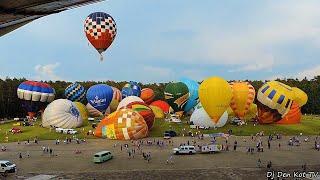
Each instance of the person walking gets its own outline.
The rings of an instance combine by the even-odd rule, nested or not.
[[[19,159],[22,159],[22,155],[20,151],[19,155]]]
[[[271,147],[270,141],[268,139],[268,149],[272,148]]]
[[[261,168],[261,159],[259,158],[257,162],[258,169],[259,168]]]

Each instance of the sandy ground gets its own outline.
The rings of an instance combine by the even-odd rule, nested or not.
[[[308,171],[320,172],[320,152],[313,149],[315,137],[310,137],[310,142],[302,142],[302,146],[288,146],[287,143],[290,137],[284,137],[280,140],[275,140],[271,141],[271,150],[267,149],[267,137],[262,137],[265,152],[250,154],[245,153],[247,147],[255,147],[256,142],[251,140],[251,137],[245,137],[233,136],[229,138],[230,150],[214,154],[177,155],[173,155],[174,164],[166,164],[166,160],[172,155],[172,148],[177,146],[181,143],[187,143],[188,139],[190,143],[194,140],[199,144],[205,144],[211,141],[208,137],[202,140],[196,138],[186,137],[181,137],[173,138],[174,144],[162,148],[156,145],[147,146],[143,144],[142,148],[144,152],[150,152],[152,158],[149,164],[137,150],[134,158],[128,158],[128,154],[126,149],[120,150],[120,144],[129,143],[129,149],[135,148],[127,141],[117,141],[104,139],[94,140],[89,140],[85,143],[77,144],[76,143],[55,145],[55,141],[41,141],[37,144],[32,143],[27,145],[23,142],[19,145],[15,143],[6,144],[7,152],[0,152],[0,159],[5,159],[14,162],[17,166],[18,172],[7,177],[7,179],[22,179],[40,174],[50,174],[57,175],[57,179],[261,179],[266,179],[267,170],[266,165],[268,161],[272,161],[274,171],[282,170],[285,171],[302,171],[301,166],[306,162]],[[94,164],[92,161],[93,154],[102,150],[108,150],[113,153],[114,159],[101,164]],[[43,153],[41,147],[48,146],[53,149],[56,156],[50,157],[48,153]],[[238,147],[236,151],[233,150],[233,141],[238,140]],[[260,157],[263,168],[257,168],[257,161]],[[220,138],[217,143],[225,143],[225,139]],[[75,154],[74,150],[81,150],[81,154]],[[19,159],[19,152],[23,154],[23,158]],[[25,157],[29,150],[30,157]],[[280,142],[281,148],[277,148]],[[156,140],[163,140],[161,137]],[[302,136],[300,140],[305,139]],[[113,144],[117,144],[116,148]]]

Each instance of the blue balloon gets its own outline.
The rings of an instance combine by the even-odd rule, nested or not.
[[[128,96],[136,96],[140,97],[141,93],[141,88],[138,84],[137,82],[131,81],[129,83],[125,84],[124,88],[123,86],[121,93],[122,91],[122,99],[123,99]]]
[[[75,101],[80,101],[78,102],[82,101],[85,96],[85,88],[80,84],[76,82],[68,86],[65,90],[65,96],[68,100]]]
[[[113,91],[111,87],[105,84],[96,84],[98,85],[91,86],[88,90],[86,96],[88,103],[89,103],[95,108],[101,112],[104,113],[107,109],[110,104],[113,97]]]
[[[199,99],[198,92],[199,86],[198,82],[195,81],[187,78],[181,78],[180,81],[181,82],[185,84],[188,88],[189,92],[190,93],[189,98],[184,108],[184,111],[187,112],[188,112],[193,108],[199,103]]]

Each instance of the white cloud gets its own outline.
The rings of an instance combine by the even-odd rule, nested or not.
[[[297,78],[301,80],[305,78],[309,79],[313,79],[316,76],[320,75],[320,65],[314,67],[307,69],[306,69],[300,72],[298,72],[294,74],[281,74],[272,76],[268,78],[265,78],[269,80],[274,80],[279,78],[280,79],[289,78],[293,78],[293,79]]]
[[[229,71],[230,72],[242,72],[253,71],[268,70],[272,70],[272,66],[273,67],[275,63],[274,64],[274,59],[271,55],[269,58],[265,59],[261,59],[261,61],[259,62],[253,62],[255,63],[245,65],[239,68],[234,69]]]
[[[58,80],[62,80],[62,78],[57,75],[55,71],[56,69],[60,64],[60,63],[56,62],[58,63],[52,64],[40,65],[36,65],[34,68],[36,75],[35,79],[40,80],[54,80],[52,81]]]
[[[160,79],[163,81],[165,81],[173,79],[174,74],[172,70],[172,69],[165,67],[158,67],[146,65],[143,65],[140,70],[140,68],[139,67],[139,72],[141,69],[143,73],[140,74],[143,76],[141,79],[149,80],[145,82],[149,82],[156,81]]]

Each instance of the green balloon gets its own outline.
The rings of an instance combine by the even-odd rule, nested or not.
[[[184,107],[186,104],[189,98],[189,92],[188,88],[185,84],[181,82],[176,82],[178,83],[170,83],[166,86],[164,91],[165,97],[165,99],[175,112],[183,111]]]

